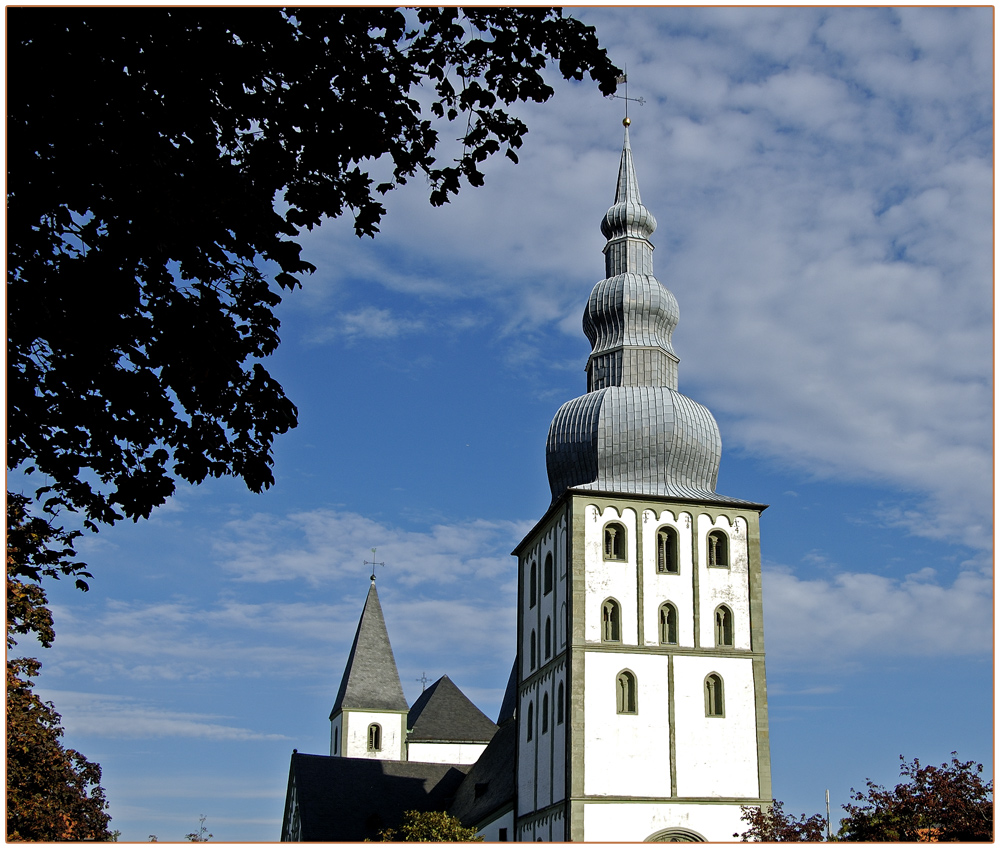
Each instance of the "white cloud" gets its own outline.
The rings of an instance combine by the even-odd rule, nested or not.
[[[324,509],[293,513],[283,518],[263,514],[227,523],[212,543],[222,566],[241,580],[266,582],[304,579],[314,584],[358,575],[360,562],[369,558],[373,542],[377,550],[377,560],[386,563],[395,581],[404,586],[446,584],[460,577],[486,576],[492,586],[510,581],[514,566],[509,554],[511,540],[517,540],[530,529],[530,522],[476,520],[455,524],[435,524],[427,531],[410,531],[384,524],[354,513]]]
[[[72,736],[102,737],[118,739],[137,738],[179,737],[223,741],[285,740],[289,738],[281,734],[266,734],[222,723],[218,721],[226,718],[207,714],[176,712],[148,705],[129,697],[39,688],[37,692],[42,699],[57,704],[65,731]]]
[[[926,567],[899,580],[869,573],[843,572],[828,578],[802,580],[787,567],[769,567],[764,573],[765,645],[769,658],[779,659],[784,668],[806,667],[834,671],[840,666],[860,661],[869,664],[892,656],[935,657],[990,654],[993,647],[993,626],[992,579],[980,571],[962,570],[950,585],[937,582],[934,570]]]

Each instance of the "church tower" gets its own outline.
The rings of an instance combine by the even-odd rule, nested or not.
[[[771,802],[771,788],[762,618],[759,517],[765,506],[720,495],[715,490],[722,448],[718,427],[709,410],[678,392],[678,359],[670,340],[680,314],[675,296],[653,276],[651,237],[657,222],[640,198],[626,126],[615,200],[602,222],[607,277],[596,284],[584,311],[583,328],[593,348],[587,364],[587,393],[562,405],[551,423],[545,455],[553,503],[515,551],[519,569],[516,788],[516,839],[527,841],[721,841],[742,830],[740,805]]]
[[[408,706],[403,691],[380,604],[373,576],[336,699],[330,714],[331,730],[330,756],[396,761],[405,760]]]

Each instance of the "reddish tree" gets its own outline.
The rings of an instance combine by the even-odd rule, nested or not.
[[[742,806],[741,819],[750,826],[747,831],[732,836],[738,837],[744,842],[821,842],[825,839],[826,819],[817,813],[807,818],[804,814],[797,819],[783,811],[783,802],[773,799],[770,807],[750,806]]]
[[[900,775],[910,779],[889,790],[866,779],[867,791],[851,790],[853,803],[844,805],[849,817],[842,821],[839,836],[844,840],[871,842],[952,842],[991,841],[993,837],[993,783],[981,778],[983,766],[973,761],[961,762],[953,751],[951,762],[939,766],[921,765],[917,758],[908,763],[901,755]]]

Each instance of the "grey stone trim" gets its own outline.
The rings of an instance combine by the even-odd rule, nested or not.
[[[702,805],[769,805],[774,801],[770,798],[756,797],[665,797],[609,796],[583,796],[571,798],[571,802],[591,804],[612,804],[626,802],[631,803],[681,805],[695,804]]]
[[[671,797],[677,797],[677,770],[676,745],[675,698],[674,661],[673,655],[669,653],[668,658],[668,716],[669,762]]]
[[[576,645],[572,647],[594,652],[627,653],[650,655],[648,654],[683,655],[719,658],[719,657],[752,659],[757,658],[763,659],[763,653],[749,650],[729,647],[693,648],[673,645],[648,645],[640,647],[626,644],[588,642],[581,645]]]
[[[567,760],[568,778],[566,785],[567,797],[583,796],[585,769],[584,651],[582,647],[585,642],[585,624],[584,619],[586,587],[581,573],[576,581],[576,562],[568,567],[569,596],[571,600],[568,613],[571,620],[568,627],[570,660],[567,672]],[[569,550],[582,562],[585,547],[586,509],[592,499],[571,495]],[[584,838],[583,806],[569,804],[568,808],[567,839],[581,842]]]
[[[698,509],[690,510],[691,516],[692,576],[694,645],[695,649],[701,649],[701,639],[700,614],[701,610],[700,593],[699,535],[698,526]]]
[[[757,755],[759,792],[762,797],[771,798],[772,792],[766,676],[764,654],[763,601],[761,566],[759,516],[747,517],[748,576],[751,629],[751,647],[754,651],[753,672],[756,721]]]

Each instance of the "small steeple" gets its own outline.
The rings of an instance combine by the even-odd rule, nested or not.
[[[337,712],[350,709],[393,711],[408,711],[408,706],[404,694],[388,635],[374,580],[372,580],[337,696],[331,712],[331,721]]]

